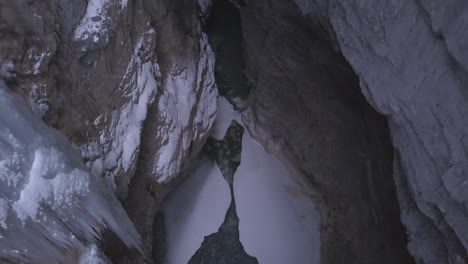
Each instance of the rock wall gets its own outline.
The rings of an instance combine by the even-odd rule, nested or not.
[[[9,88],[29,100],[32,107],[48,125],[57,129],[67,136],[81,152],[84,161],[96,177],[104,177],[127,208],[127,212],[142,236],[145,258],[136,252],[130,258],[139,263],[143,261],[151,262],[152,232],[154,216],[163,197],[172,186],[168,183],[189,168],[206,140],[206,136],[215,118],[217,93],[213,73],[214,56],[201,29],[201,24],[210,2],[199,4],[193,1],[94,0],[84,1],[73,0],[21,1],[0,1],[0,47],[0,78],[5,80]],[[119,249],[111,238],[103,243]],[[110,253],[119,251],[107,249]]]
[[[290,2],[271,1],[251,2],[240,8],[247,66],[246,72],[254,88],[252,103],[247,112],[243,114],[244,122],[248,124],[250,133],[272,153],[285,162],[320,206],[322,221],[321,263],[410,263],[410,258],[405,249],[405,232],[399,220],[399,210],[392,178],[392,162],[393,156],[386,121],[367,104],[360,91],[357,77],[341,55],[332,49],[330,42],[302,17],[299,9]]]
[[[404,231],[398,227],[398,209],[392,189],[395,183],[403,223],[409,238],[408,248],[416,263],[464,263],[468,262],[467,249],[467,139],[468,124],[467,119],[466,64],[464,58],[466,4],[455,1],[296,1],[287,2],[269,1],[250,1],[240,9],[244,37],[248,76],[255,86],[254,102],[244,119],[253,121],[250,130],[258,139],[262,137],[270,149],[311,181],[323,205],[322,216],[330,225],[324,227],[322,262],[327,263],[406,263],[412,260],[405,255],[402,245],[389,246],[388,241],[404,241]],[[395,153],[393,169],[389,163],[393,159],[386,134],[386,121],[363,103],[357,94],[360,90],[374,109],[386,116]],[[396,234],[391,228],[401,230]]]
[[[221,60],[216,69],[218,78],[223,78],[222,89],[240,109],[245,107],[236,97],[243,98],[254,88],[244,120],[251,134],[291,169],[304,187],[321,205],[322,223],[322,263],[468,263],[468,257],[468,161],[468,108],[466,42],[467,4],[460,0],[356,1],[346,0],[232,1],[239,10],[240,17],[222,5],[212,11],[229,13],[223,26],[223,16],[216,16],[207,31],[220,38],[210,40]],[[81,0],[17,1],[0,0],[0,78],[9,88],[29,101],[32,109],[50,126],[60,131],[73,142],[93,175],[104,178],[117,194],[141,235],[144,254],[127,251],[110,233],[105,235],[102,248],[115,263],[152,263],[154,217],[164,196],[191,166],[203,145],[214,119],[217,93],[214,81],[214,56],[202,27],[211,9],[211,1],[167,0]],[[235,83],[235,92],[230,92],[229,83]],[[239,19],[241,24],[242,37],[236,24]],[[414,260],[409,256],[405,246],[408,237],[408,249]]]

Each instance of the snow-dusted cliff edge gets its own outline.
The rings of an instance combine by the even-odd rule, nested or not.
[[[462,0],[395,1],[307,0],[215,0],[221,5],[214,8],[211,0],[50,0],[44,1],[0,0],[0,109],[0,210],[0,260],[39,263],[105,262],[106,257],[114,263],[155,263],[153,241],[162,230],[155,218],[165,197],[192,169],[208,136],[216,114],[218,89],[215,84],[216,76],[220,94],[226,95],[243,113],[243,123],[257,142],[286,165],[308,194],[318,202],[322,219],[320,263],[468,263],[468,110],[466,38],[468,7]],[[24,248],[23,240],[39,232],[28,247]]]
[[[240,8],[247,65],[247,73],[255,89],[255,101],[246,117],[254,121],[251,130],[288,163],[311,181],[324,200],[322,215],[329,215],[330,228],[322,232],[322,256],[329,256],[325,263],[389,263],[409,261],[404,255],[404,248],[388,243],[396,240],[398,209],[408,237],[408,248],[416,263],[468,263],[468,158],[467,154],[468,114],[466,55],[467,5],[461,1],[327,1],[297,0],[292,2],[270,1],[249,1]],[[385,121],[359,102],[359,91],[372,106],[387,118],[395,154],[393,158],[389,152]],[[395,184],[399,204],[392,203],[392,184]],[[393,167],[387,163],[393,159]]]

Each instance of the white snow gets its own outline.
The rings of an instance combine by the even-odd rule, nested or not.
[[[42,52],[41,54],[33,56],[35,57],[33,58],[37,61],[36,62],[33,67],[33,75],[36,75],[40,73],[40,67],[42,64],[44,60],[44,58],[49,57],[51,54],[51,52]]]
[[[95,244],[92,244],[83,249],[82,252],[79,257],[78,262],[77,264],[111,264],[105,257],[104,255]]]
[[[246,130],[243,137],[241,161],[234,178],[234,194],[236,201],[238,216],[240,220],[239,228],[241,241],[247,253],[258,258],[259,263],[278,264],[290,263],[301,264],[318,264],[320,257],[320,217],[318,209],[313,202],[292,179],[287,170],[279,161],[267,154],[260,144],[253,140]]]
[[[8,227],[6,223],[6,218],[8,214],[8,210],[9,206],[8,205],[8,201],[5,199],[0,198],[0,225],[3,229],[7,229]]]
[[[3,78],[8,79],[16,76],[14,73],[14,65],[12,60],[10,59],[11,60],[7,60],[0,64],[0,78]]]
[[[121,4],[122,10],[126,8],[128,4],[128,0],[121,0]]]
[[[35,263],[53,263],[60,262],[69,249],[82,246],[82,242],[93,243],[105,226],[112,230],[129,246],[140,248],[139,235],[112,191],[105,186],[100,179],[92,176],[82,162],[80,156],[63,135],[45,125],[40,118],[32,112],[27,103],[17,96],[12,94],[0,80],[0,245],[0,257],[29,263],[32,258]]]
[[[207,36],[203,34],[200,40],[200,57],[198,62],[189,62],[186,69],[175,69],[163,83],[163,92],[158,103],[158,107],[161,117],[166,122],[162,122],[158,135],[162,139],[163,144],[157,154],[155,165],[153,169],[153,174],[159,183],[166,183],[178,175],[189,148],[192,141],[198,141],[211,127],[214,121],[216,110],[216,105],[217,91],[215,88],[213,72],[214,62],[214,55],[210,48],[207,40]],[[196,98],[201,89],[201,94],[198,99]]]
[[[105,22],[106,24],[110,18],[107,13],[108,12],[106,9],[112,2],[109,0],[89,0],[88,3],[86,12],[80,23],[76,28],[74,34],[75,40],[85,40],[93,36],[93,41],[96,42],[99,40],[99,36],[106,36],[108,30],[105,26]]]
[[[153,43],[156,33],[152,27],[139,38],[134,48],[134,52],[126,70],[120,89],[125,93],[126,101],[120,108],[108,114],[110,121],[100,137],[99,142],[92,142],[82,147],[82,155],[92,159],[99,157],[104,156],[104,160],[96,159],[88,165],[94,173],[102,173],[106,168],[109,172],[107,181],[115,188],[115,175],[119,173],[125,173],[130,170],[135,165],[140,145],[141,133],[143,123],[146,118],[148,107],[154,100],[158,83],[155,78],[160,75],[158,64],[140,57],[139,52],[143,49],[152,47],[147,42]],[[107,122],[107,117],[100,116],[93,122],[96,126]],[[102,150],[105,154],[100,154]]]
[[[195,169],[182,184],[170,194],[164,204],[163,211],[165,219],[165,224],[167,232],[167,250],[168,264],[178,264],[187,263],[191,257],[201,245],[204,237],[217,232],[224,220],[225,215],[231,201],[230,190],[217,165],[212,161],[203,157]]]
[[[101,40],[107,44],[110,38],[111,33],[115,24],[110,16],[111,8],[117,3],[122,8],[118,10],[120,13],[128,6],[128,0],[89,0],[87,6],[86,12],[80,22],[76,27],[74,33],[74,41],[81,41],[91,39],[95,44]],[[85,50],[89,47],[85,46],[82,51],[87,51]]]

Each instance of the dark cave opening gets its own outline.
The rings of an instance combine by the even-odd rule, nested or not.
[[[408,240],[405,229],[400,219],[400,212],[393,175],[393,152],[387,119],[370,106],[360,89],[359,78],[343,56],[336,50],[336,46],[321,27],[303,21],[296,8],[289,3],[274,3],[282,13],[273,14],[273,21],[268,17],[261,17],[262,12],[254,9],[261,4],[251,3],[239,9],[227,0],[216,0],[212,8],[206,26],[206,32],[216,57],[215,76],[220,95],[227,97],[231,103],[236,104],[235,96],[245,100],[252,92],[247,104],[236,107],[242,109],[248,108],[265,134],[258,133],[256,139],[266,145],[281,141],[283,162],[291,164],[311,183],[318,192],[322,221],[322,241],[321,258],[323,263],[408,263],[415,263],[406,248]],[[268,35],[268,44],[256,45],[262,34]],[[256,80],[249,83],[247,77]],[[246,54],[245,49],[253,48]]]
[[[243,40],[240,16],[238,9],[230,2],[226,0],[216,0],[213,4],[207,21],[205,25],[205,31],[208,36],[208,41],[216,56],[215,71],[215,77],[218,88],[219,94],[225,97],[237,108],[244,108],[241,101],[247,99],[250,93],[251,88],[244,72],[245,67],[245,63],[242,44]]]

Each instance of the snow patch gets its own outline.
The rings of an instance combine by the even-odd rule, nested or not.
[[[36,62],[33,67],[33,75],[36,75],[40,73],[40,68],[43,62],[44,58],[50,57],[49,56],[53,53],[49,52],[43,52],[40,54],[35,56],[34,58],[36,61]]]
[[[94,121],[94,125],[99,125],[108,122],[99,139],[99,142],[92,142],[82,147],[82,155],[96,161],[89,163],[89,167],[96,173],[102,173],[106,168],[108,180],[115,188],[115,175],[129,171],[135,165],[139,150],[142,126],[147,114],[148,107],[154,100],[156,93],[156,89],[159,84],[156,79],[160,75],[158,63],[153,63],[150,57],[145,57],[142,50],[146,49],[150,50],[154,44],[156,32],[151,28],[142,35],[135,45],[134,52],[129,63],[122,81],[120,88],[126,98],[126,102],[118,109],[112,112],[107,116],[100,116]],[[105,156],[102,160],[95,158]],[[101,150],[105,153],[103,156]]]
[[[99,33],[103,33],[102,31],[107,29],[103,26],[106,21],[110,19],[107,13],[106,7],[112,3],[108,0],[89,0],[88,3],[86,12],[80,23],[76,28],[74,34],[74,38],[77,40],[83,40],[87,39],[94,34],[95,39]],[[98,40],[94,40],[95,42]]]
[[[170,74],[163,84],[163,93],[158,103],[159,112],[164,122],[160,131],[158,131],[158,136],[162,138],[163,144],[158,152],[153,172],[159,183],[166,183],[176,176],[179,172],[183,164],[182,163],[188,152],[192,141],[198,141],[211,127],[214,121],[216,110],[216,103],[217,93],[215,86],[213,73],[214,59],[214,55],[207,41],[207,37],[204,33],[200,41],[200,58],[197,64],[190,64],[188,68],[180,72],[174,69],[174,73]]]
[[[0,198],[0,225],[3,229],[7,229],[6,219],[8,212],[9,204],[8,206],[8,201],[5,199]]]
[[[79,258],[78,263],[79,264],[110,264],[110,263],[106,258],[104,255],[95,244],[90,245],[83,249],[83,251]]]
[[[102,41],[107,44],[110,38],[111,33],[113,24],[112,17],[110,13],[115,2],[111,0],[89,0],[87,6],[86,12],[84,16],[76,27],[74,33],[74,40],[77,41],[92,40],[92,42],[97,43]],[[116,1],[121,8],[121,9],[116,12],[122,12],[126,8],[128,4],[128,0],[122,0]],[[85,51],[87,47],[83,47],[83,51]]]
[[[121,0],[121,4],[122,10],[126,8],[128,4],[128,0]]]
[[[8,79],[13,78],[17,75],[14,74],[14,65],[12,60],[7,60],[0,64],[0,79],[5,78],[3,79]]]
[[[218,99],[218,104],[216,117],[215,121],[215,125],[213,126],[212,137],[218,140],[222,140],[225,135],[227,130],[231,124],[232,120],[236,120],[240,124],[242,124],[241,114],[235,110],[226,98],[220,96]]]

